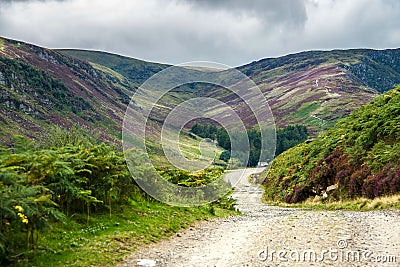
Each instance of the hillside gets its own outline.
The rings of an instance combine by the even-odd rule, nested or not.
[[[2,93],[0,99],[0,121],[2,122],[0,143],[8,143],[14,134],[21,134],[36,139],[48,129],[50,125],[58,125],[64,128],[67,127],[78,126],[91,131],[101,132],[100,137],[107,140],[112,140],[119,136],[124,112],[130,100],[132,88],[129,82],[125,78],[113,75],[109,72],[97,70],[87,63],[52,50],[39,47],[33,45],[5,39],[0,39],[0,87]]]
[[[400,82],[400,49],[393,50],[348,50],[316,51],[304,52],[277,58],[264,59],[238,68],[256,82],[269,100],[270,105],[279,127],[289,124],[302,123],[317,131],[329,127],[333,121],[347,115],[353,110],[363,104],[367,103],[379,93],[384,92]]]
[[[141,83],[168,65],[147,62],[103,52],[75,50],[53,50],[2,38],[0,42],[0,85],[2,92],[0,100],[0,119],[2,123],[0,142],[4,144],[9,143],[13,135],[20,134],[37,139],[53,124],[66,128],[76,125],[85,128],[89,132],[101,133],[101,138],[107,140],[119,139],[123,117],[131,96]],[[237,68],[242,72],[250,76],[258,85],[267,98],[279,128],[292,124],[305,124],[312,135],[329,127],[333,121],[346,115],[356,108],[368,102],[380,92],[400,82],[400,63],[399,49],[378,51],[372,50],[352,50],[317,52],[305,52],[278,58],[263,59]],[[252,113],[237,96],[225,89],[207,84],[187,84],[175,89],[161,99],[150,116],[152,126],[162,123],[169,111],[178,104],[193,97],[205,96],[218,99],[232,107],[249,128],[255,123]],[[216,105],[208,112],[222,114],[226,111],[223,105]],[[197,72],[201,70],[184,69],[181,73]],[[139,109],[147,105],[136,99]],[[219,72],[220,77],[224,77],[229,70]],[[146,92],[151,95],[156,92]],[[138,116],[137,120],[143,119]]]
[[[103,140],[119,145],[121,141],[122,124],[127,106],[133,93],[143,81],[166,66],[132,59],[127,59],[129,63],[124,63],[117,69],[126,75],[133,73],[129,78],[105,66],[98,64],[91,64],[71,56],[56,51],[17,41],[1,38],[0,43],[0,119],[1,123],[0,132],[0,145],[10,145],[13,141],[15,135],[23,135],[40,142],[45,141],[57,130],[53,125],[65,129],[78,128],[80,133],[90,136],[90,138]],[[150,148],[153,152],[151,156],[158,162],[166,163],[160,144],[153,140],[159,140],[159,131],[155,129],[164,118],[156,112],[147,122],[149,143]],[[200,153],[198,146],[199,141],[183,135],[181,149],[187,158],[197,158]],[[131,112],[131,119],[138,123],[144,123],[144,119],[141,115],[139,106],[137,112]],[[124,64],[129,67],[126,74],[122,71]],[[105,53],[103,61],[111,62]],[[168,100],[169,105],[175,104]]]
[[[265,199],[293,203],[302,201],[310,197],[319,198],[328,198],[339,200],[359,197],[374,198],[380,196],[396,194],[400,192],[400,85],[398,87],[378,97],[368,104],[356,110],[347,117],[341,120],[331,129],[325,132],[312,142],[304,143],[286,151],[274,160],[267,175],[266,171],[261,178],[264,179]]]
[[[153,75],[166,68],[170,66],[170,65],[148,62],[132,58],[122,56],[105,52],[93,51],[81,50],[63,49],[58,51],[60,52],[88,62],[95,63],[95,67],[102,68],[98,65],[104,66],[122,75],[137,86],[141,85],[144,82]]]
[[[357,50],[311,51],[275,58],[264,59],[236,68],[254,80],[268,99],[277,124],[279,128],[292,124],[305,124],[311,130],[311,134],[315,133],[332,125],[334,120],[347,115],[356,108],[368,102],[378,94],[392,88],[395,84],[400,83],[400,49],[388,50],[366,50]],[[62,50],[62,52],[96,64],[103,65],[123,75],[131,81],[136,83],[143,79],[152,75],[155,70],[163,68],[167,66],[161,64],[159,68],[153,63],[146,65],[140,61],[119,56],[100,52],[69,50]],[[249,110],[241,109],[239,100],[230,92],[223,88],[203,85],[191,85],[178,89],[161,103],[167,109],[171,108],[171,100],[176,104],[190,97],[197,96],[214,97],[230,105],[240,113],[242,120],[251,126],[253,122]],[[223,107],[216,106],[213,112],[223,112]],[[141,69],[139,77],[135,74],[137,68]],[[158,115],[162,114],[166,111],[160,111]]]

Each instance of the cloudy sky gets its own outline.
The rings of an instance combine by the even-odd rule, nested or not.
[[[304,50],[344,48],[389,48],[400,47],[400,0],[394,0],[205,0],[34,0],[0,0],[0,36],[21,40],[52,48],[78,48],[108,51],[146,60],[173,64],[201,60],[218,62],[232,66],[236,66],[266,57],[275,57]]]

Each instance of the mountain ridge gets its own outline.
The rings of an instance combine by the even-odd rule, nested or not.
[[[289,124],[303,123],[310,127],[312,134],[328,127],[332,121],[347,115],[356,107],[369,102],[372,98],[376,97],[379,92],[383,92],[400,82],[400,49],[379,50],[363,49],[353,49],[349,50],[315,51],[307,51],[276,58],[266,58],[235,68],[252,78],[266,96],[277,120],[278,127],[283,127]],[[216,88],[209,88],[202,96],[220,99],[225,98],[229,99],[232,95]],[[80,53],[81,58],[85,60],[93,59],[89,50],[84,53]],[[376,81],[387,81],[382,85]],[[217,106],[215,112],[219,112]],[[62,51],[68,53],[67,49]]]
[[[20,133],[34,139],[50,125],[55,124],[65,128],[77,125],[102,133],[102,139],[111,140],[120,139],[122,123],[125,110],[135,91],[144,81],[170,65],[144,61],[101,51],[77,50],[54,50],[0,37],[0,85],[2,92],[0,100],[0,119],[3,123],[1,143],[9,143],[13,135]],[[377,79],[392,85],[400,82],[400,49],[382,50],[360,50],[309,51],[277,58],[266,58],[236,68],[248,75],[259,87],[266,97],[274,115],[278,128],[293,124],[304,124],[309,128],[312,135],[328,127],[334,120],[344,117],[356,108],[368,102],[379,94],[380,87],[374,88]],[[172,92],[161,101],[157,111],[152,114],[151,120],[155,123],[162,123],[163,117],[173,107],[191,97],[212,97],[229,104],[241,115],[241,119],[250,127],[255,124],[249,111],[242,107],[232,92],[228,92],[222,88],[206,85],[186,85]],[[51,86],[38,83],[33,76],[44,76]],[[223,105],[214,107],[214,112],[224,112]],[[60,109],[49,109],[53,105]],[[45,101],[48,93],[49,99]],[[139,108],[142,103],[137,103]]]
[[[376,86],[378,91],[382,92],[389,90],[386,88],[391,88],[399,82],[397,77],[397,81],[390,80],[382,84],[372,83],[364,75],[363,77],[358,69],[367,67],[361,63],[366,60],[377,61],[377,63],[382,63],[386,65],[384,69],[397,75],[400,71],[400,48],[382,49],[370,49],[364,48],[362,49],[342,49],[306,51],[290,54],[276,58],[265,58],[239,67],[239,69],[244,69],[249,66],[256,64],[261,64],[279,59],[279,61],[285,61],[285,59],[290,59],[296,57],[301,57],[305,60],[316,55],[321,56],[325,54],[331,54],[333,58],[344,61],[342,67],[347,69],[354,74],[368,86],[372,87]],[[343,54],[349,57],[359,54],[359,56],[355,59],[360,62],[360,66],[358,64],[351,66],[351,64],[354,60],[344,60],[343,55]]]

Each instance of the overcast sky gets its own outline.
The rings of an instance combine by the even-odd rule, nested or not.
[[[375,48],[379,49],[400,47],[400,0],[394,0],[230,0],[139,0],[0,0],[0,35],[52,48],[78,48],[108,51],[150,61],[169,63],[173,64],[199,60],[212,61],[235,66],[266,57],[274,57],[306,50],[344,48]]]

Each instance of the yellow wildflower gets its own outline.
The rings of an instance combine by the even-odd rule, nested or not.
[[[21,213],[18,213],[18,215],[21,219],[22,222],[26,224],[28,224],[29,221],[28,220],[27,216]]]
[[[20,212],[23,212],[24,210],[21,206],[17,205],[18,206],[14,206],[14,209]]]

